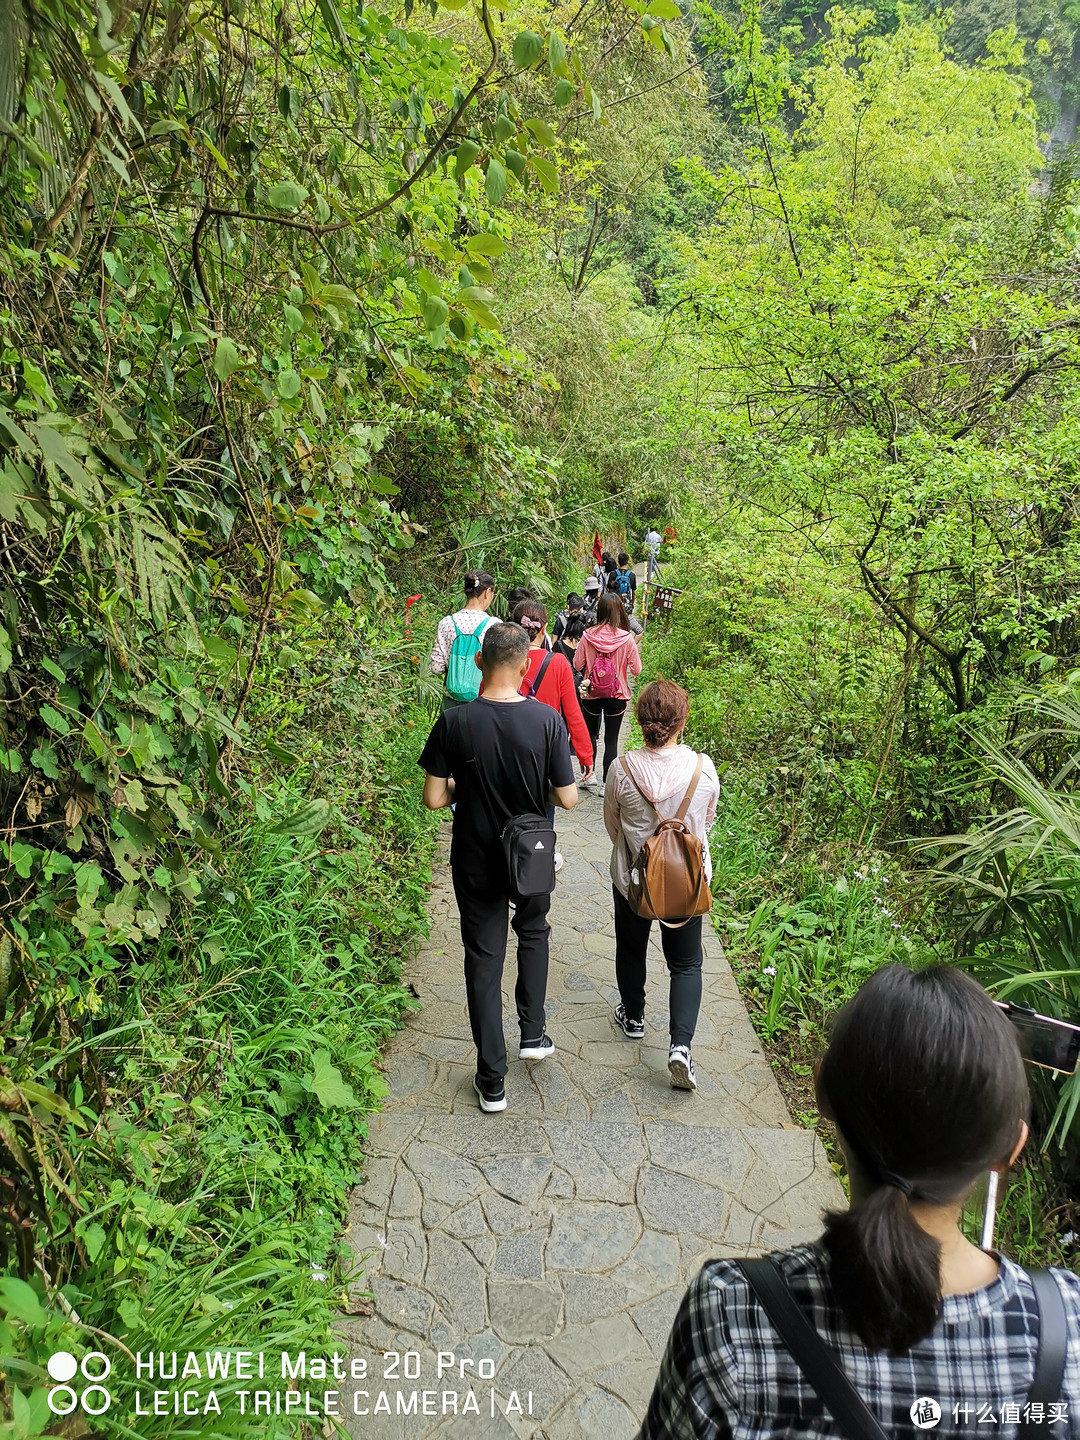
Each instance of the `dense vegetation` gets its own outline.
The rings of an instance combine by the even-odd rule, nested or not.
[[[419,812],[414,754],[435,702],[423,651],[446,595],[470,563],[555,596],[573,579],[580,537],[677,521],[677,614],[651,638],[651,663],[693,690],[695,736],[728,766],[717,871],[752,1012],[796,1072],[829,1012],[871,964],[893,955],[956,954],[1044,1009],[1079,1009],[1076,912],[1077,423],[1079,194],[1068,156],[1047,169],[1036,141],[1070,99],[1078,19],[1068,3],[1008,13],[724,8],[640,0],[490,10],[486,2],[170,6],[13,0],[0,5],[0,812],[5,826],[0,928],[0,1184],[3,1419],[20,1438],[48,1430],[42,1360],[57,1348],[150,1349],[183,1330],[203,1347],[242,1342],[257,1312],[263,1346],[319,1349],[351,1296],[336,1240],[366,1113],[382,1093],[377,1052],[409,1002],[398,961],[420,930],[431,828]],[[1075,1154],[1076,1088],[1047,1089],[1042,1137]],[[1016,1244],[1059,1253],[1041,1170]],[[168,1418],[152,1434],[214,1433],[214,1419]]]

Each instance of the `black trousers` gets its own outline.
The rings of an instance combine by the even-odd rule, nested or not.
[[[661,927],[661,943],[670,974],[669,1007],[670,1040],[672,1045],[691,1046],[700,1008],[702,988],[702,917],[697,915],[678,928]],[[653,922],[636,914],[622,894],[613,886],[616,945],[616,977],[621,999],[628,1015],[636,1020],[644,1017],[647,948]]]
[[[595,766],[598,752],[597,748],[602,719],[605,727],[605,737],[602,779],[606,781],[608,771],[618,754],[618,744],[622,721],[628,701],[611,698],[590,700],[586,698],[581,700],[581,705],[593,744]]]
[[[469,1019],[478,1056],[476,1073],[481,1082],[497,1081],[506,1075],[507,1061],[502,1018],[502,979],[508,939],[508,920],[517,937],[518,976],[514,995],[522,1038],[535,1039],[544,1031],[550,928],[547,921],[551,895],[519,897],[509,891],[505,872],[474,874],[454,870],[453,881],[460,917],[460,929],[464,952],[464,970]],[[515,903],[513,919],[509,921],[509,900]]]

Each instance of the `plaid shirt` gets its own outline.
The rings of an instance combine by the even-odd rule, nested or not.
[[[913,1424],[910,1407],[923,1396],[938,1401],[941,1422],[931,1428],[935,1439],[983,1436],[1016,1437],[1034,1372],[1039,1321],[1034,1292],[1024,1270],[1002,1256],[999,1278],[978,1292],[944,1297],[942,1314],[932,1334],[901,1357],[869,1351],[848,1327],[832,1296],[825,1252],[817,1245],[807,1245],[771,1256],[803,1311],[832,1350],[851,1382],[891,1437],[915,1437],[930,1428]],[[639,1440],[779,1440],[783,1437],[839,1437],[841,1433],[788,1353],[733,1260],[714,1260],[705,1265],[686,1293],[674,1324]],[[1030,1420],[1046,1426],[1047,1437],[1080,1437],[1080,1275],[1056,1269],[1053,1274],[1064,1296],[1070,1338],[1060,1405],[1047,1405]]]

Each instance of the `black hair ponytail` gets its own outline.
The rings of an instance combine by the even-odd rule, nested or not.
[[[940,1244],[915,1221],[909,1200],[943,1204],[957,1201],[982,1172],[1009,1159],[1029,1110],[1027,1078],[1013,1027],[974,980],[952,967],[939,964],[918,972],[892,964],[876,972],[838,1015],[820,1073],[820,1087],[832,1111],[845,1149],[868,1193],[847,1211],[827,1214],[824,1239],[834,1295],[852,1327],[869,1348],[901,1355],[932,1332],[941,1311]]]
[[[464,580],[464,591],[467,599],[472,599],[490,589],[495,589],[495,580],[488,572],[481,570],[473,570],[466,573]]]
[[[830,1271],[833,1291],[851,1326],[870,1349],[902,1354],[934,1329],[940,1309],[940,1244],[914,1221],[906,1195],[894,1186],[878,1185],[858,1208],[827,1214],[824,1244],[830,1258]]]

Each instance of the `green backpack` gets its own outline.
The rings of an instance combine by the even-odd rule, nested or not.
[[[456,633],[449,657],[446,678],[446,689],[451,698],[463,703],[478,698],[481,681],[481,673],[475,662],[475,656],[480,652],[483,633],[489,624],[493,622],[493,617],[489,617],[471,633],[463,632],[451,616]]]

